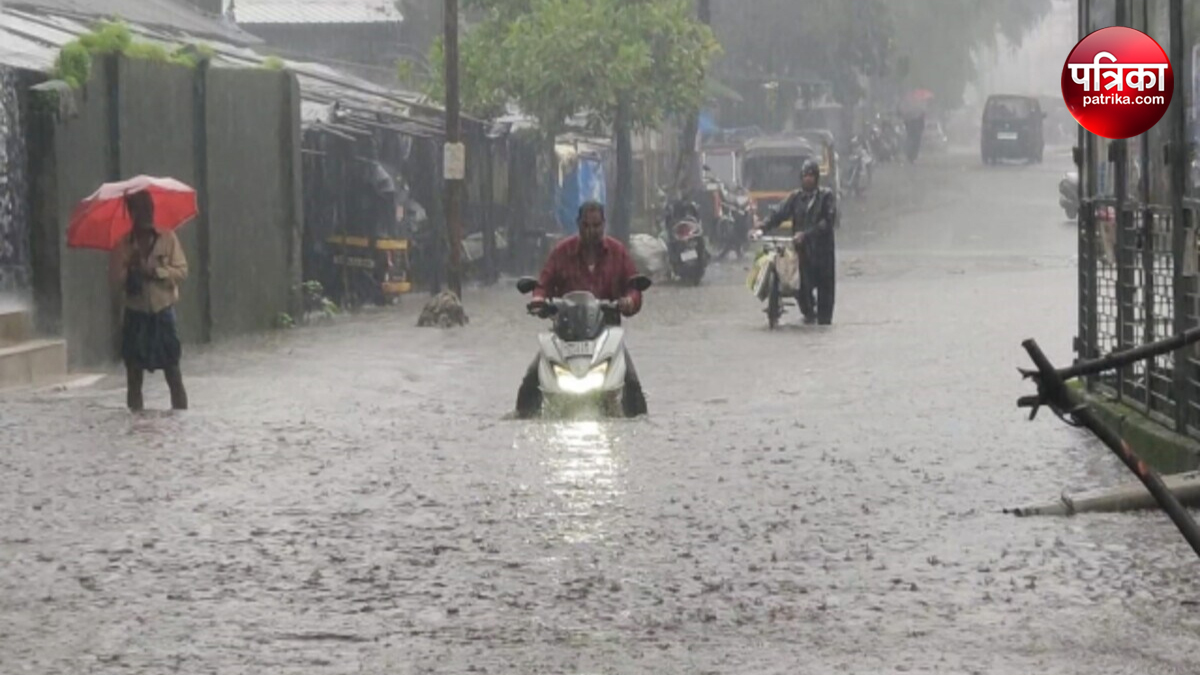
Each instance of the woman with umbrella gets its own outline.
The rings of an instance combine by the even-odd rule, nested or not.
[[[176,327],[175,306],[179,299],[179,284],[187,278],[188,268],[183,249],[173,230],[197,214],[195,190],[175,180],[140,176],[128,181],[103,185],[98,191],[78,206],[68,231],[68,246],[110,251],[109,277],[113,293],[122,299],[123,311],[121,353],[127,372],[127,404],[132,411],[144,409],[142,390],[145,371],[163,370],[170,391],[172,407],[177,410],[187,409],[188,403],[180,368],[181,346]]]
[[[925,89],[911,91],[902,103],[901,110],[906,129],[907,139],[906,155],[910,163],[915,162],[919,153],[922,137],[925,130],[927,109],[930,100],[934,97],[933,93]]]
[[[145,371],[163,370],[170,391],[172,409],[187,410],[188,404],[180,367],[181,347],[176,328],[175,304],[179,301],[178,285],[186,279],[188,271],[186,259],[181,244],[173,232],[156,230],[154,223],[154,201],[149,192],[141,191],[126,196],[124,202],[132,223],[132,231],[117,243],[110,257],[110,277],[114,292],[123,296],[122,356],[127,370],[127,400],[130,410],[139,411],[144,408],[142,389]]]

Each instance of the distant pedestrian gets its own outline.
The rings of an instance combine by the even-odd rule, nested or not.
[[[906,143],[905,154],[910,163],[914,163],[919,155],[923,135],[926,127],[926,119],[929,101],[934,95],[927,90],[917,90],[910,93],[901,104],[899,109],[900,115],[904,121],[906,133]]]
[[[143,191],[125,197],[125,206],[133,223],[133,231],[118,242],[111,253],[109,274],[113,292],[121,297],[123,309],[121,351],[127,374],[127,404],[132,411],[144,410],[142,391],[145,371],[163,370],[170,391],[172,409],[187,410],[188,402],[180,368],[181,344],[177,333],[175,307],[179,299],[179,284],[187,278],[188,269],[182,246],[173,232],[156,230],[154,223],[154,202],[150,194]]]
[[[926,124],[926,119],[924,113],[919,113],[916,115],[905,119],[905,123],[907,139],[906,155],[909,163],[914,163],[918,157]]]
[[[793,239],[801,264],[800,287],[797,300],[805,324],[831,325],[834,307],[836,281],[835,228],[838,222],[836,196],[832,189],[820,185],[820,167],[816,160],[809,159],[804,162],[801,172],[801,188],[789,195],[778,210],[750,234],[752,239],[757,239],[766,231],[774,230],[789,220],[792,224]]]

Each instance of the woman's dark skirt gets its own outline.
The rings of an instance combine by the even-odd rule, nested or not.
[[[181,356],[181,344],[177,334],[174,307],[153,314],[126,310],[124,320],[122,342],[122,356],[127,366],[152,372],[178,366]]]

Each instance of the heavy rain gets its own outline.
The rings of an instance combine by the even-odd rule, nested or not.
[[[1017,370],[1033,367],[1021,342],[1033,337],[1060,368],[1193,329],[1195,257],[1194,235],[1174,237],[1172,213],[1190,213],[1191,167],[1164,160],[1161,146],[1192,137],[1190,117],[1167,117],[1144,136],[1113,142],[1082,130],[1063,104],[1062,63],[1081,36],[1103,26],[1135,26],[1167,45],[1173,20],[1187,22],[1169,53],[1193,55],[1200,22],[1171,2],[1058,1],[584,0],[295,0],[4,0],[0,15],[0,673],[441,674],[1081,673],[1194,674],[1200,633],[1194,551],[1117,456],[1085,429],[1016,406],[1039,388]],[[1193,486],[1200,439],[1200,390],[1180,369],[1197,357],[1187,349],[1083,382],[1081,390],[1156,471]],[[1174,105],[1195,106],[1178,63]],[[637,295],[621,254],[652,284]],[[1133,484],[1140,508],[1111,496]],[[1072,513],[1018,518],[1026,506]],[[814,286],[811,310],[796,296]]]

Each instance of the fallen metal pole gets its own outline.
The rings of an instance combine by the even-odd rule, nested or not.
[[[1020,398],[1017,406],[1033,408],[1029,419],[1035,418],[1039,408],[1043,405],[1049,406],[1063,420],[1067,414],[1080,426],[1086,427],[1111,449],[1145,486],[1157,503],[1167,514],[1196,553],[1200,557],[1200,529],[1189,513],[1165,485],[1161,477],[1132,450],[1126,441],[1101,420],[1086,404],[1078,393],[1067,387],[1060,371],[1054,368],[1047,357],[1034,340],[1030,339],[1022,343],[1038,370],[1029,375],[1037,380],[1038,396]]]
[[[1070,367],[1056,370],[1058,377],[1065,381],[1080,377],[1099,374],[1103,372],[1120,369],[1141,361],[1167,354],[1200,341],[1200,328],[1194,328],[1185,332],[1163,340],[1115,353],[1108,356],[1078,363]],[[1028,377],[1038,375],[1037,371],[1024,370],[1020,371]]]
[[[1004,510],[1019,517],[1042,516],[1070,516],[1086,513],[1113,513],[1159,509],[1158,505],[1142,483],[1137,482],[1097,491],[1072,495],[1062,494],[1058,502],[1035,505]],[[1186,506],[1200,505],[1200,471],[1162,477],[1164,484],[1179,501]]]

